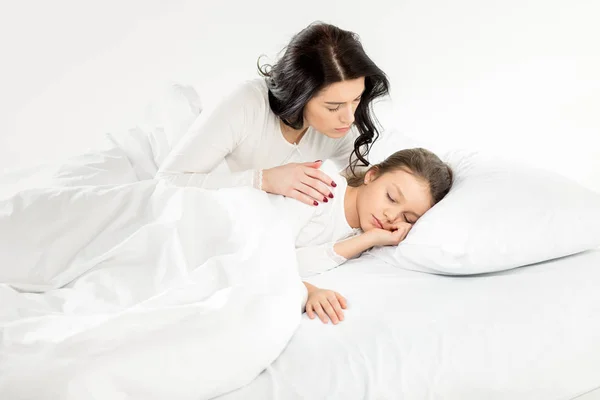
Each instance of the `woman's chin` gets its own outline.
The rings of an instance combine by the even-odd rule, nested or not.
[[[339,132],[335,130],[329,130],[325,131],[321,131],[324,135],[330,138],[335,139],[340,139],[346,136],[347,132]]]

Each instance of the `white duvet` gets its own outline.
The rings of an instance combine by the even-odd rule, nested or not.
[[[140,165],[128,151],[113,143],[101,152],[92,153],[55,168],[46,167],[18,175],[4,175],[0,192],[0,399],[202,399],[217,396],[249,383],[281,353],[299,324],[305,292],[296,269],[294,241],[264,193],[249,189],[204,190],[192,188],[171,188],[152,180],[140,180]]]

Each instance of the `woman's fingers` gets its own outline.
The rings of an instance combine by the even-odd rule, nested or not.
[[[311,168],[307,168],[303,170],[307,176],[316,180],[321,184],[317,188],[316,184],[311,186],[320,191],[324,190],[327,191],[322,193],[327,196],[330,192],[329,187],[335,187],[338,185],[326,174],[318,169]]]
[[[315,169],[320,168],[320,167],[322,164],[323,163],[322,160],[318,160],[313,162],[308,162],[302,163],[302,165]]]
[[[329,187],[319,180],[315,178],[305,175],[301,181],[304,185],[309,187],[317,193],[317,198],[322,201],[324,198],[329,199],[333,199],[333,194]]]
[[[314,312],[312,304],[310,304],[310,303],[306,305],[306,312],[308,316],[310,319],[314,319],[315,317],[315,312]]]
[[[317,206],[319,203],[313,198],[309,196],[304,193],[297,190],[293,190],[287,197],[290,197],[295,199],[301,202],[311,206]]]
[[[296,189],[300,192],[305,194],[314,200],[318,202],[323,202],[325,203],[329,201],[329,198],[313,188],[313,187],[303,183],[300,183],[300,186]]]
[[[334,197],[329,185],[335,184],[330,178],[316,167],[320,166],[320,162],[314,163],[305,163],[300,166],[293,178],[288,184],[290,185],[287,190],[288,193],[283,193],[285,196],[294,198],[306,204],[315,206],[322,202],[326,203]]]

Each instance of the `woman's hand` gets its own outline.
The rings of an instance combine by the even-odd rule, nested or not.
[[[322,163],[321,161],[308,163],[291,163],[269,169],[263,170],[263,179],[262,186],[263,190],[269,193],[278,194],[288,197],[294,198],[308,205],[315,206],[321,202],[325,202],[334,197],[329,186],[337,186],[330,177],[318,169]]]
[[[412,227],[412,225],[406,222],[401,222],[394,226],[392,230],[378,229],[371,229],[363,234],[368,236],[372,246],[393,246],[397,245],[404,240]]]
[[[344,320],[344,315],[342,310],[347,308],[347,303],[345,298],[335,291],[318,288],[305,282],[305,284],[308,290],[308,299],[306,303],[306,312],[309,318],[314,319],[317,315],[325,325],[330,319],[334,325]]]

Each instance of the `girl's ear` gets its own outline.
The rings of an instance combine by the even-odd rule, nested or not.
[[[374,166],[370,168],[365,175],[364,180],[364,184],[366,185],[368,184],[377,178],[378,174],[378,167],[376,166]]]

